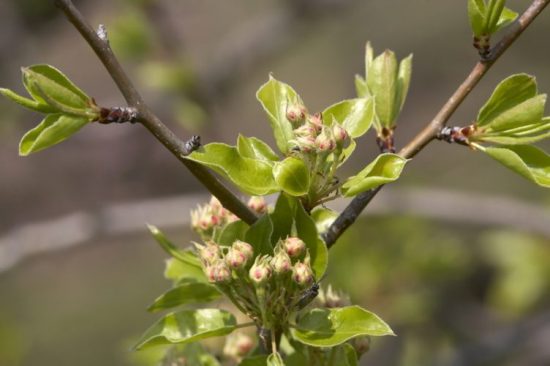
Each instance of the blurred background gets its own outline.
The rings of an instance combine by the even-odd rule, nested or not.
[[[18,158],[18,142],[25,131],[35,126],[41,117],[0,99],[0,366],[145,365],[143,358],[128,351],[133,340],[159,317],[144,310],[169,284],[162,276],[165,256],[145,231],[145,221],[162,227],[182,247],[195,237],[189,230],[189,210],[209,198],[196,180],[139,125],[91,125],[63,144],[26,158]],[[351,295],[351,299],[384,318],[399,336],[373,340],[372,349],[361,361],[366,365],[550,365],[550,193],[467,148],[435,141],[409,164],[400,181],[378,194],[362,220],[345,234],[331,252],[328,282]],[[409,0],[235,0],[231,1],[121,0],[74,1],[94,27],[103,22],[108,28],[112,46],[152,108],[182,139],[200,133],[203,143],[221,141],[233,144],[240,131],[273,142],[265,115],[255,97],[255,91],[271,74],[295,87],[311,111],[320,110],[337,101],[354,96],[354,75],[364,72],[364,44],[370,39],[377,54],[390,47],[401,58],[414,52],[413,78],[396,136],[398,149],[428,122],[468,73],[478,57],[471,43],[465,1]],[[58,67],[102,106],[124,105],[124,100],[92,51],[49,0],[1,0],[0,5],[0,85],[22,93],[19,67],[44,62]],[[470,123],[499,80],[522,71],[536,75],[541,91],[550,92],[550,49],[546,35],[550,33],[550,11],[544,12],[493,68],[450,121],[450,126]],[[377,152],[374,136],[369,133],[341,174],[347,177],[362,168]],[[531,1],[507,1],[515,11],[522,12]],[[344,200],[332,206],[344,208]]]

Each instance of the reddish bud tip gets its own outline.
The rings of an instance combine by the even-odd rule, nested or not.
[[[302,254],[305,249],[305,244],[300,238],[296,237],[287,237],[283,242],[283,247],[285,251],[289,256],[294,258],[297,257]]]

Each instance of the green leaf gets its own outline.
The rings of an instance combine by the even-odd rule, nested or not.
[[[21,96],[8,89],[0,88],[0,94],[4,95],[4,96],[12,101],[21,105],[22,106],[35,111],[43,113],[50,113],[55,112],[55,109],[41,102]]]
[[[412,72],[412,63],[413,55],[411,54],[400,62],[397,80],[397,84],[396,103],[394,113],[397,118],[405,102],[406,98],[409,88]]]
[[[209,282],[200,264],[196,265],[188,262],[184,262],[174,258],[170,258],[170,259],[166,261],[166,265],[164,274],[165,278],[173,281],[173,283],[192,282],[196,281],[205,283]]]
[[[289,103],[301,102],[299,95],[288,85],[270,76],[269,81],[260,87],[256,95],[257,98],[268,115],[277,145],[280,151],[285,154],[289,151],[288,141],[294,138],[293,128],[286,116],[287,107]]]
[[[240,220],[229,223],[225,226],[215,238],[214,240],[217,244],[222,245],[230,245],[237,240],[245,240],[245,235],[250,226],[244,222]]]
[[[267,355],[257,355],[255,356],[247,357],[242,360],[239,364],[239,366],[266,366],[267,364]]]
[[[307,194],[310,186],[310,171],[302,160],[294,157],[289,157],[280,162],[276,162],[273,167],[273,177],[281,190],[293,196],[301,196]]]
[[[239,153],[242,157],[262,160],[271,161],[278,161],[279,159],[278,155],[270,148],[270,146],[263,141],[257,138],[253,137],[246,137],[240,134],[239,135],[237,145],[237,149]]]
[[[375,58],[369,67],[367,79],[368,88],[374,97],[376,113],[382,126],[391,127],[395,121],[396,117],[395,111],[397,102],[396,97],[398,85],[397,79],[398,75],[398,66],[395,54],[391,50],[387,50]]]
[[[200,309],[196,310],[184,310],[168,314],[161,319],[145,332],[135,347],[137,350],[156,345],[169,344],[181,344],[193,342],[208,338],[227,335],[236,329],[236,319],[232,314],[224,310],[214,309]]]
[[[40,124],[25,134],[20,142],[19,149],[19,154],[22,156],[26,156],[30,154],[47,148],[63,141],[78,131],[90,121],[85,117],[57,114],[49,114],[44,118]]]
[[[311,216],[314,221],[316,225],[317,231],[322,233],[326,231],[334,221],[338,215],[337,212],[327,208],[317,207],[312,211]]]
[[[474,35],[478,37],[483,35],[485,32],[484,23],[485,25],[485,10],[486,12],[485,4],[483,0],[468,0],[468,14],[471,27]]]
[[[356,93],[359,98],[366,98],[371,97],[370,92],[369,92],[366,80],[361,76],[356,74],[355,79],[355,83]]]
[[[304,241],[311,257],[311,265],[316,279],[320,279],[325,272],[328,265],[328,250],[324,242],[319,237],[314,220],[307,213],[299,200],[296,200],[295,205],[295,224],[297,231],[298,237]]]
[[[350,197],[385,184],[392,182],[398,179],[404,167],[408,160],[395,154],[386,153],[380,155],[360,172],[356,175],[351,177],[343,184],[342,189],[344,196]]]
[[[504,8],[505,0],[490,0],[486,7],[484,28],[486,33],[490,35],[494,33],[496,29],[496,25],[498,22],[502,12]]]
[[[265,195],[273,193],[280,189],[273,178],[272,169],[272,163],[264,160],[253,159],[241,156],[236,148],[222,143],[211,143],[196,151],[186,157],[185,158],[209,167],[235,184],[239,189],[248,194],[253,195]]]
[[[182,261],[187,261],[189,257],[188,256],[184,256],[180,250],[155,226],[147,224],[148,229],[153,236],[157,242],[169,255]],[[200,261],[199,263],[198,258],[196,263],[200,266]]]
[[[534,146],[528,145],[518,145],[514,146],[491,147],[483,148],[482,151],[512,170],[531,181],[543,187],[550,188],[550,156],[540,149]]]
[[[285,364],[280,354],[278,353],[271,353],[267,358],[267,366],[285,366]]]
[[[294,220],[295,206],[295,200],[294,198],[283,193],[281,193],[277,200],[273,212],[269,215],[273,225],[273,232],[271,238],[271,242],[274,246],[280,239],[284,239],[290,234]]]
[[[157,298],[152,305],[149,306],[148,311],[153,312],[171,308],[187,304],[206,303],[210,302],[219,298],[221,294],[216,288],[215,286],[205,283],[197,282],[187,282],[169,290]]]
[[[374,104],[372,98],[356,98],[342,101],[332,105],[325,109],[322,113],[324,123],[329,125],[332,124],[333,118],[341,125],[345,128],[351,138],[357,138],[366,133],[371,126],[374,119]]]
[[[349,145],[343,149],[341,154],[340,155],[340,162],[338,165],[338,167],[342,166],[349,158],[353,153],[354,152],[356,147],[356,143],[355,140],[351,139]]]
[[[378,336],[391,335],[395,335],[389,326],[375,314],[364,309],[358,306],[348,306],[350,307],[327,309],[314,309],[304,315],[292,331],[293,336],[299,341],[310,346],[321,347],[333,347],[343,343],[352,338],[363,335]]]
[[[501,115],[505,114],[509,110],[536,96],[537,94],[537,85],[534,77],[526,74],[517,74],[511,76],[500,82],[487,102],[480,110],[477,117],[477,125],[481,127],[489,125]]]
[[[495,27],[495,32],[496,32],[514,22],[518,16],[518,13],[510,9],[505,7],[503,10]]]
[[[49,98],[58,103],[65,106],[81,110],[90,108],[91,99],[81,90],[77,87],[61,72],[52,66],[48,65],[34,65],[26,68],[22,68],[23,76],[23,82],[30,95],[36,100],[44,104],[50,104],[44,99],[44,94]]]
[[[271,220],[270,215],[263,215],[252,225],[246,233],[244,241],[252,245],[254,252],[255,256],[269,254],[271,255],[273,252],[273,246],[271,242],[271,237],[273,233],[273,224]]]
[[[330,352],[329,356],[331,360],[334,360],[333,365],[346,366],[357,366],[357,355],[354,348],[348,343],[345,343],[333,348],[328,352]]]
[[[517,105],[512,107],[495,118],[486,126],[493,131],[505,131],[509,129],[542,121],[546,99],[546,94],[541,94],[527,100]]]

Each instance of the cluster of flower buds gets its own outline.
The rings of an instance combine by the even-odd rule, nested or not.
[[[191,222],[193,230],[200,234],[204,240],[210,239],[214,229],[217,227],[221,227],[238,219],[235,215],[223,207],[217,198],[213,196],[208,204],[202,206],[198,206],[196,210],[191,210]]]
[[[242,241],[238,240],[233,243],[231,247],[226,248],[226,254],[219,245],[209,240],[205,245],[195,243],[199,258],[202,262],[204,271],[209,281],[213,283],[224,283],[229,281],[233,278],[232,271],[238,271],[244,270],[253,256],[253,249],[251,245]]]

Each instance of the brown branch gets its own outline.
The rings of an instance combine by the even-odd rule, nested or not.
[[[138,121],[142,124],[174,155],[187,167],[190,171],[212,194],[218,198],[222,205],[246,222],[250,224],[256,221],[257,216],[229,190],[209,171],[201,165],[185,158],[190,152],[186,143],[182,141],[149,109],[112,51],[104,28],[100,26],[99,33],[95,32],[72,2],[71,0],[55,0],[56,6],[60,8],[68,19],[87,42],[99,58],[118,87],[129,106],[138,109]]]
[[[491,67],[525,30],[550,2],[550,0],[534,0],[527,10],[522,14],[507,34],[503,36],[502,40],[491,49],[487,58],[477,62],[470,73],[429,124],[414,137],[399,153],[402,157],[412,158],[437,136],[440,130],[445,126],[449,119],[469,94]],[[326,244],[330,248],[342,234],[357,218],[382,187],[362,193],[355,197],[323,235]]]

